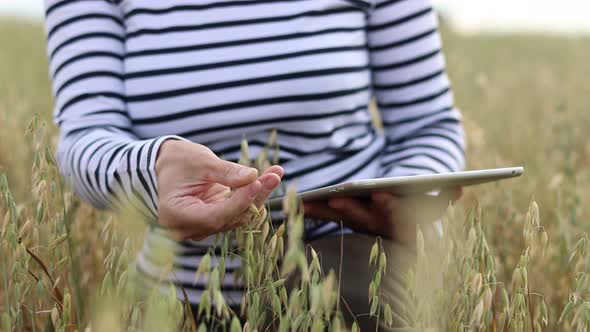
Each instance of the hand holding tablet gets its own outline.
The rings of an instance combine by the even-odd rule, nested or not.
[[[402,244],[413,246],[416,238],[416,223],[431,223],[441,216],[450,203],[458,199],[462,193],[462,187],[505,179],[519,176],[524,172],[522,167],[507,168],[428,175],[362,180],[354,181],[300,193],[298,195],[304,202],[306,216],[315,219],[338,221],[342,221],[344,225],[356,231],[384,236]],[[270,208],[277,208],[281,202],[281,198],[270,201]],[[439,194],[428,194],[436,191]]]
[[[414,247],[416,238],[416,224],[431,224],[441,216],[447,208],[450,201],[455,202],[461,195],[463,191],[459,188],[451,190],[445,190],[436,195],[425,195],[397,196],[388,192],[373,192],[370,198],[338,197],[331,198],[327,201],[313,201],[304,203],[306,217],[322,220],[342,221],[343,225],[357,232],[382,236],[409,247]],[[422,226],[423,233],[435,230]]]
[[[389,192],[398,196],[403,196],[426,193],[434,191],[439,191],[449,188],[463,187],[506,179],[522,175],[524,171],[524,167],[511,167],[509,168],[502,168],[446,173],[423,175],[368,179],[359,180],[347,182],[298,193],[298,197],[305,202],[312,201],[325,201],[334,197],[370,197],[372,192]],[[282,205],[282,197],[278,197],[270,200],[268,203],[270,209],[280,209]]]

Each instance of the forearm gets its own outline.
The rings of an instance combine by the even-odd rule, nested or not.
[[[370,16],[368,35],[374,89],[387,143],[381,158],[383,176],[398,176],[456,171],[464,168],[464,140],[460,113],[455,107],[450,83],[445,71],[445,63],[436,15],[429,0],[409,0],[403,1],[375,0],[376,4]]]
[[[116,129],[106,127],[80,131],[61,138],[58,149],[57,159],[61,173],[72,182],[77,193],[87,202],[98,208],[112,208],[131,207],[150,220],[156,220],[158,199],[155,172],[155,160],[160,146],[166,139],[179,138],[172,136],[167,136],[144,140],[140,140],[130,134],[122,132]]]

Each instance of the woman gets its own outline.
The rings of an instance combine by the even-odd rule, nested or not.
[[[428,0],[122,0],[46,0],[46,23],[51,76],[55,98],[55,120],[61,129],[58,157],[62,173],[73,181],[78,195],[98,208],[112,208],[129,203],[149,221],[167,228],[184,250],[176,257],[176,283],[186,287],[191,301],[197,304],[203,284],[191,285],[194,271],[214,234],[243,225],[250,203],[261,205],[279,183],[296,181],[300,191],[354,179],[459,171],[464,164],[463,139],[459,112],[454,108],[449,81],[446,76],[435,14]],[[347,228],[391,238],[388,244],[401,254],[404,250],[399,244],[414,238],[404,233],[401,221],[410,213],[403,201],[385,193],[376,193],[370,203],[344,199],[306,205],[307,216],[328,220],[342,220]],[[281,163],[258,175],[255,170],[230,162],[239,159],[241,137],[246,136],[253,156],[258,155],[272,129],[277,129]],[[326,222],[309,226],[305,234],[321,252],[328,267],[332,257],[339,256],[340,223]],[[343,294],[365,299],[366,286],[356,291],[348,282],[347,265],[360,260],[352,255],[366,255],[374,237],[356,234],[345,236]],[[150,262],[150,233],[138,261],[138,268],[149,276],[158,277],[158,271]],[[383,132],[373,127],[367,105],[374,94],[383,123]],[[229,290],[224,294],[229,303],[239,303],[241,292]],[[433,204],[447,205],[447,195]],[[234,192],[228,199],[225,194],[231,187]],[[240,262],[227,262],[228,269]]]

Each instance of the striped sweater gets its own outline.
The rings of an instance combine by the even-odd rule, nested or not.
[[[54,119],[60,128],[58,162],[63,174],[73,182],[78,195],[97,208],[113,208],[129,204],[150,222],[157,223],[158,196],[154,165],[159,146],[167,139],[180,137],[207,146],[225,159],[238,160],[240,153],[240,140],[246,136],[254,157],[260,152],[272,130],[277,130],[281,165],[285,168],[285,182],[296,181],[298,189],[305,190],[354,179],[460,171],[464,164],[464,145],[459,113],[454,106],[450,84],[446,74],[436,16],[429,0],[46,0],[46,28],[48,53],[55,105]],[[201,256],[212,242],[207,240],[181,242],[173,274],[164,277],[185,287],[192,302],[198,302],[204,283],[193,284],[193,275]],[[154,279],[160,278],[157,266],[151,259],[150,244],[158,231],[150,231],[138,260],[138,268]],[[383,130],[377,130],[372,124],[367,105],[374,95],[383,123]],[[336,223],[325,223],[307,231],[310,238],[339,231]],[[226,292],[229,302],[238,302],[242,292],[238,287]],[[227,270],[238,268],[239,262],[228,261]]]

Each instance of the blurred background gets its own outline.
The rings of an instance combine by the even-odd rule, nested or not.
[[[493,1],[481,0],[434,0],[435,4],[443,15],[449,19],[455,29],[464,33],[499,32],[507,33],[512,32],[539,32],[551,34],[590,34],[590,2],[586,0],[564,0],[560,1],[542,0],[497,0]],[[1,0],[0,5],[0,15],[11,15],[39,21],[43,16],[43,0]]]
[[[590,83],[590,0],[436,0],[435,4],[441,14],[445,54],[457,104],[463,113],[468,145],[468,169],[525,165],[526,171],[521,179],[469,188],[458,206],[464,211],[470,211],[478,201],[483,217],[482,226],[494,256],[498,281],[508,284],[526,246],[522,230],[529,204],[533,198],[539,203],[542,229],[549,235],[549,243],[543,256],[528,265],[528,276],[533,293],[541,294],[549,312],[549,330],[572,330],[580,319],[590,316],[590,255],[585,251],[578,256],[585,257],[585,263],[574,266],[570,255],[579,249],[578,239],[589,239],[587,234],[590,230],[590,136]],[[51,124],[52,101],[49,86],[43,27],[43,5],[41,0],[0,0],[0,126],[0,174],[6,174],[14,196],[22,203],[35,202],[35,196],[31,194],[31,168],[34,156],[34,145],[24,135],[33,114],[39,114],[41,120]],[[576,315],[558,322],[562,309],[572,298],[573,288],[578,296],[587,297],[583,306],[576,304]],[[101,281],[100,257],[82,267],[90,286]],[[57,132],[55,126],[47,125],[47,142],[53,145]],[[89,217],[79,222],[83,225],[91,225],[99,217]],[[586,331],[590,326],[590,319],[585,319]],[[536,304],[540,303],[540,296],[533,299]]]

